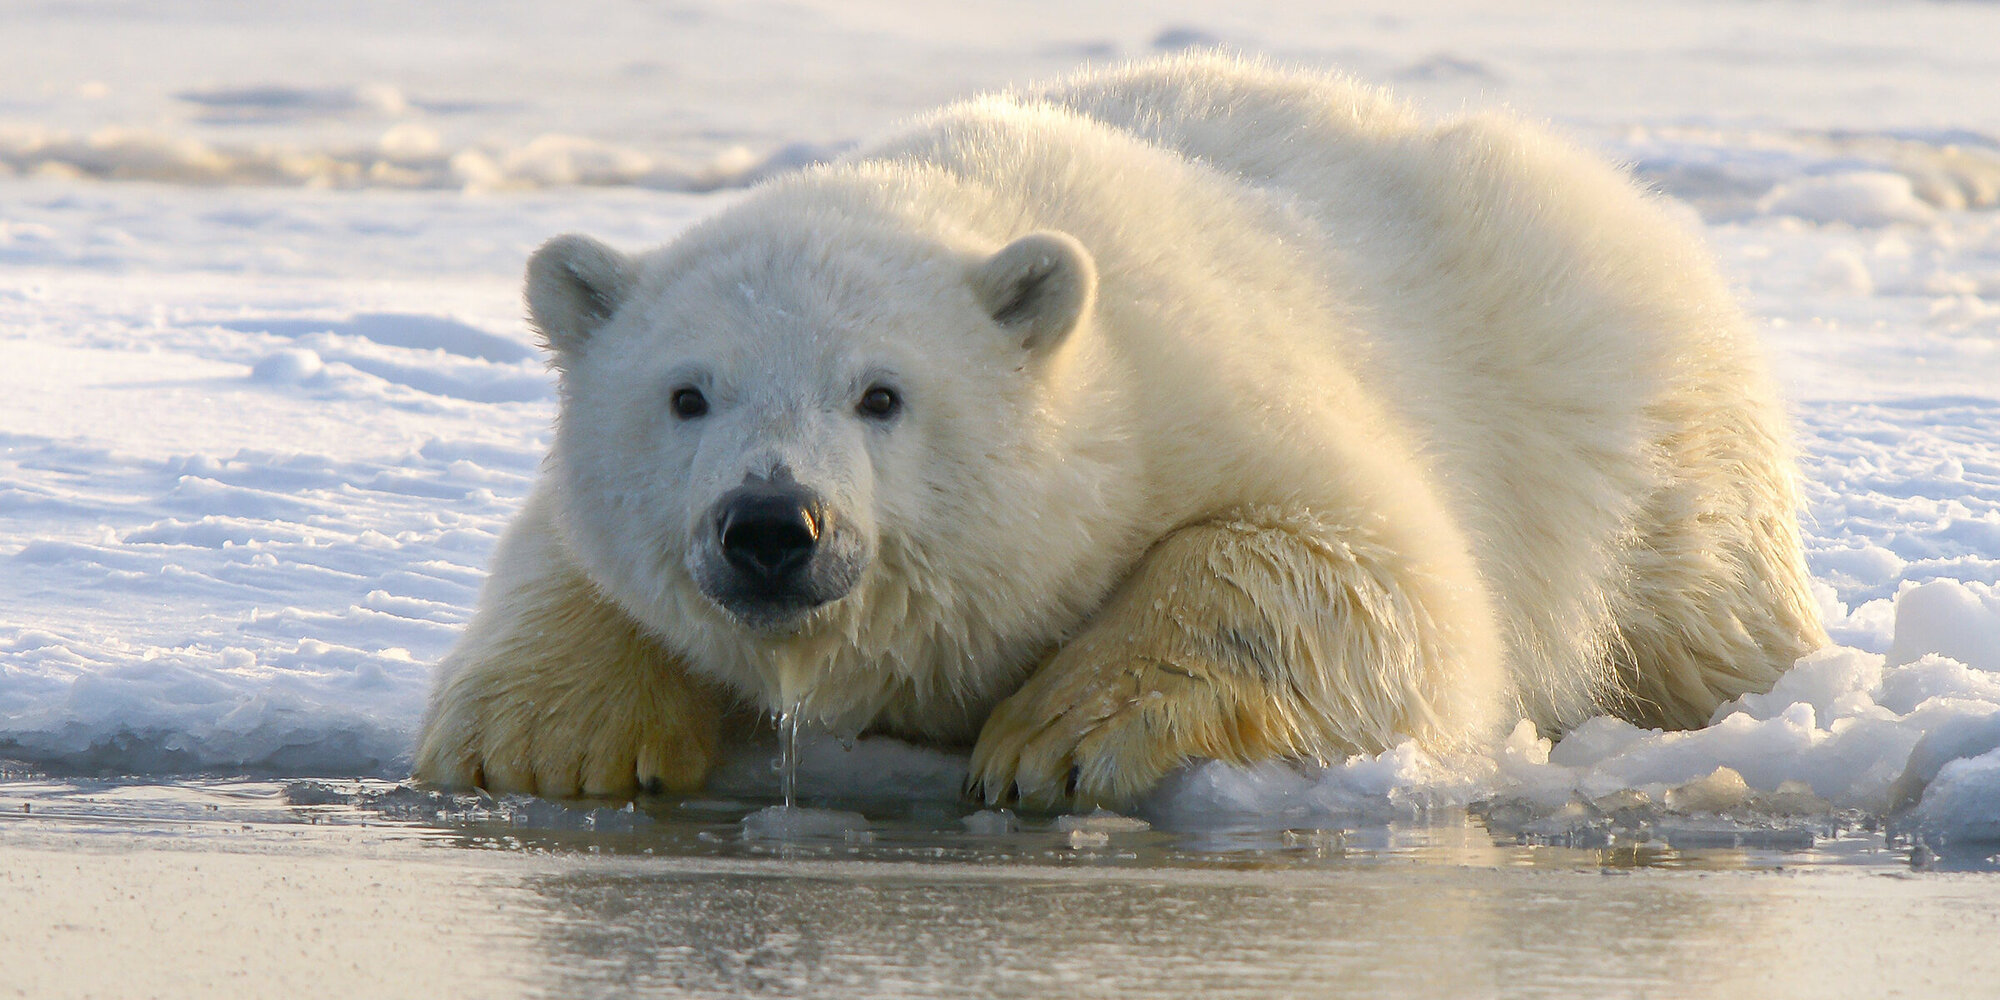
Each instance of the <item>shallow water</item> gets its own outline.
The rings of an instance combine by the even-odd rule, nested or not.
[[[853,824],[821,822],[830,810],[798,810],[792,836],[759,836],[744,823],[768,802],[686,800],[583,811],[527,800],[434,795],[387,783],[220,780],[142,783],[22,779],[0,782],[0,996],[273,994],[339,984],[349,995],[612,996],[1531,996],[1993,996],[2000,992],[2000,882],[1992,859],[1892,848],[1878,834],[1847,830],[1798,849],[1646,843],[1583,849],[1522,842],[1462,813],[1411,823],[1315,830],[1172,832],[1118,816],[1022,817],[920,804]]]

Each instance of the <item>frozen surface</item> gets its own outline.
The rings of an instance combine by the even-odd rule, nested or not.
[[[832,839],[847,841],[864,840],[869,837],[867,818],[861,814],[848,811],[776,805],[761,809],[746,816],[740,825],[746,839],[792,842]]]
[[[1727,707],[1707,730],[1661,735],[1600,718],[1554,746],[1522,728],[1492,757],[1437,762],[1406,748],[1324,769],[1194,767],[1141,810],[1163,827],[1263,828],[1416,818],[1469,808],[1530,842],[1824,837],[1856,814],[1934,844],[2000,840],[2000,206],[2000,6],[1982,4],[1639,3],[1510,5],[1502,12],[1443,2],[1359,5],[1032,3],[989,14],[871,3],[251,6],[217,0],[153,7],[97,2],[18,7],[0,39],[0,463],[0,756],[68,773],[249,772],[399,776],[433,663],[467,615],[495,536],[527,491],[548,440],[552,385],[519,318],[517,275],[527,252],[552,233],[580,229],[633,248],[666,240],[762,175],[830,154],[938,101],[1098,62],[1215,43],[1378,80],[1438,111],[1497,101],[1555,121],[1673,199],[1701,228],[1760,325],[1794,409],[1808,504],[1805,541],[1836,646],[1807,659],[1773,692]],[[807,793],[859,801],[954,800],[961,759],[869,740],[848,751],[826,740],[804,764]],[[719,774],[717,787],[755,790],[769,775],[754,751]],[[1004,833],[1013,818],[980,812],[966,826]]]

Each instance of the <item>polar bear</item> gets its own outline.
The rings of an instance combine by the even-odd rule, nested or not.
[[[1626,177],[1539,128],[1495,113],[1435,122],[1354,81],[1196,55],[1132,66],[945,108],[856,156],[771,181],[662,249],[631,256],[579,235],[552,239],[528,264],[527,306],[559,373],[561,408],[546,471],[502,541],[470,627],[441,665],[414,771],[426,783],[563,797],[697,789],[737,718],[764,710],[971,750],[971,783],[991,802],[1127,804],[1189,759],[1329,761],[1411,740],[1438,753],[1483,747],[1523,716],[1552,732],[1607,710],[1648,726],[1699,727],[1725,699],[1768,688],[1795,658],[1825,642],[1803,568],[1787,430],[1745,321],[1695,240]]]

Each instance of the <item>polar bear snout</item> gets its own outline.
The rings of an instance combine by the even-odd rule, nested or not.
[[[732,492],[719,506],[717,529],[722,552],[729,565],[747,580],[779,587],[806,567],[816,551],[825,511],[816,498],[801,490],[775,490],[764,487],[745,487]]]
[[[795,624],[806,612],[845,596],[859,575],[863,561],[856,546],[846,543],[832,508],[819,494],[784,476],[773,481],[753,477],[720,498],[712,509],[711,534],[695,567],[696,582],[708,598],[746,625],[764,630]]]

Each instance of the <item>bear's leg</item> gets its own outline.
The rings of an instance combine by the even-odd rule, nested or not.
[[[1354,752],[1379,752],[1409,737],[1439,751],[1466,745],[1488,735],[1503,696],[1504,674],[1485,597],[1470,569],[1417,564],[1402,545],[1301,512],[1251,510],[1177,531],[1156,544],[1083,632],[1062,648],[990,715],[975,747],[970,776],[992,802],[1014,790],[1028,804],[1127,804],[1184,761],[1204,757],[1242,763],[1279,758],[1330,761]]]
[[[1622,690],[1618,713],[1641,726],[1684,730],[1706,725],[1719,705],[1746,693],[1767,691],[1795,660],[1826,643],[1805,569],[1789,480],[1769,462],[1750,458],[1716,466],[1733,472],[1710,482],[1691,480],[1660,491],[1642,513],[1642,535],[1625,556],[1626,582],[1617,617],[1622,644],[1613,657]]]
[[[724,705],[718,693],[691,678],[678,660],[596,591],[558,544],[543,501],[535,497],[504,538],[479,609],[460,642],[439,667],[440,678],[419,743],[412,775],[421,783],[449,789],[484,788],[495,793],[518,792],[554,797],[628,798],[639,791],[690,792],[699,789],[716,754]]]

